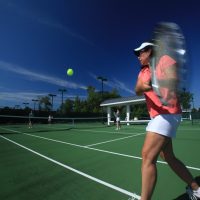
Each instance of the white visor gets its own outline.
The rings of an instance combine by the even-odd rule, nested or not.
[[[148,46],[155,46],[153,43],[145,42],[141,44],[141,46],[133,50],[136,52],[141,50]]]

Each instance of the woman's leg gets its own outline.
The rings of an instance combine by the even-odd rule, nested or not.
[[[170,139],[170,138],[160,135],[156,133],[151,132],[147,132],[145,140],[142,151],[142,187],[141,200],[150,200],[152,196],[156,182],[157,178],[157,173],[156,162],[159,154],[163,147],[167,144]]]
[[[197,183],[194,179],[190,172],[189,171],[186,167],[180,160],[175,157],[173,150],[172,140],[170,138],[170,140],[163,148],[160,154],[161,158],[166,161],[174,172],[185,182],[194,190],[198,189],[199,187]]]

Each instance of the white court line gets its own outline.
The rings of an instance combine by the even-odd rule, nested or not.
[[[82,130],[84,129],[80,129],[72,128],[74,132],[75,131],[81,132],[79,131],[85,132],[89,132],[104,133],[112,133],[120,135],[120,134],[123,135],[127,135],[125,134],[130,135],[135,135],[132,131],[131,133],[129,132],[123,132],[119,131],[121,132],[113,131],[103,131],[101,130],[99,131],[86,129]],[[64,128],[57,128],[50,126],[52,127],[48,127],[52,129],[66,130],[67,126],[66,128],[62,127]],[[42,128],[44,127],[42,126],[41,126]]]
[[[78,147],[92,150],[101,152],[106,153],[107,153],[119,156],[132,158],[135,159],[142,160],[142,158],[141,157],[133,156],[125,154],[118,153],[105,150],[98,149],[90,147],[79,145],[71,143],[65,142],[58,140],[53,139],[40,136],[33,135],[31,134],[25,133],[18,131],[17,131],[10,129],[0,127],[0,129],[7,130],[7,131],[19,133],[33,137],[34,137],[46,140],[55,142],[65,144],[72,146],[74,146]],[[200,168],[189,166],[185,166],[189,169],[200,171]],[[168,165],[167,164],[167,163],[163,161],[157,161],[157,163],[164,164]]]
[[[101,184],[110,188],[124,194],[135,198],[139,200],[141,197],[138,195],[134,193],[128,191],[119,187],[104,181],[96,178],[83,172],[82,172],[71,167],[62,163],[51,158],[39,153],[38,152],[24,146],[16,142],[5,137],[1,135],[0,136],[1,137],[10,142],[35,154],[41,157],[54,163],[67,169],[76,173],[89,179]]]
[[[81,145],[70,143],[58,140],[53,139],[40,136],[30,134],[21,132],[19,131],[17,131],[5,128],[0,127],[1,129],[6,130],[12,132],[23,134],[29,136],[38,138],[46,140],[51,141],[58,143],[66,144],[68,145],[77,147],[91,150],[107,153],[120,156],[132,158],[139,159],[141,160],[142,158],[140,157],[128,155],[114,152],[98,149],[94,148]]]
[[[85,145],[88,147],[95,146],[101,144],[103,144],[115,141],[126,139],[132,137],[137,137],[135,136],[146,134],[144,133],[141,133],[137,134],[125,137],[121,138],[114,139],[106,141],[93,144],[89,145]]]
[[[85,130],[78,129],[78,131],[82,131],[91,132],[95,132],[99,133],[97,132],[102,133],[109,133],[120,134],[125,135],[123,134],[128,134],[131,135],[129,134],[133,135],[133,133],[125,132],[123,132],[119,131],[121,132],[111,131],[104,131],[100,130],[100,131],[85,129]],[[76,130],[75,128],[73,131]]]

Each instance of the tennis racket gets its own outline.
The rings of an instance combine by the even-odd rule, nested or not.
[[[153,42],[154,44],[152,57],[150,62],[151,72],[151,78],[152,88],[159,98],[163,105],[170,106],[170,105],[174,98],[177,98],[180,90],[181,90],[185,87],[187,79],[186,58],[186,54],[185,39],[183,34],[180,28],[177,24],[169,22],[161,22],[156,25],[154,29],[153,36]]]

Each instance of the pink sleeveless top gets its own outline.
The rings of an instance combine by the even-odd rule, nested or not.
[[[179,114],[182,112],[181,109],[178,99],[175,93],[171,94],[170,92],[170,97],[171,97],[168,101],[169,104],[166,106],[162,104],[162,103],[156,94],[153,90],[149,90],[151,91],[145,92],[144,93],[145,99],[146,97],[147,108],[150,115],[150,117],[154,117],[160,114]],[[166,68],[171,66],[175,64],[177,62],[170,57],[166,55],[165,54],[160,60],[157,66],[157,68],[156,75],[161,79],[165,76],[163,68],[164,67]],[[138,76],[138,78],[142,79],[145,82],[149,82],[151,78],[151,71],[149,67],[150,66],[146,66],[142,68]],[[163,97],[167,96],[169,92],[167,88],[162,88],[162,95]]]

